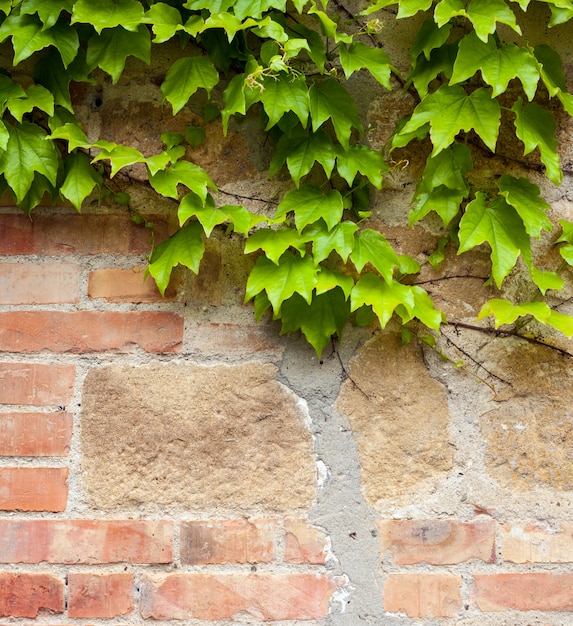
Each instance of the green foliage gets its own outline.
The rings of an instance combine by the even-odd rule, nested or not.
[[[545,292],[563,288],[559,273],[536,267],[531,241],[552,230],[550,207],[533,181],[502,172],[495,183],[481,180],[473,165],[479,157],[497,151],[501,128],[523,146],[523,156],[538,153],[549,181],[559,185],[563,176],[557,152],[555,106],[573,115],[573,95],[568,94],[560,56],[545,43],[532,48],[522,34],[517,15],[529,9],[530,1],[480,0],[372,0],[354,20],[345,21],[323,0],[98,0],[25,0],[0,3],[0,41],[11,47],[11,70],[25,60],[33,67],[33,84],[17,71],[0,72],[0,183],[26,212],[32,210],[46,193],[70,202],[78,210],[94,190],[103,196],[110,179],[134,163],[145,166],[152,189],[175,203],[180,228],[151,252],[148,270],[164,293],[173,269],[180,264],[198,273],[207,238],[220,227],[245,237],[244,253],[258,255],[246,286],[246,300],[253,300],[257,320],[268,310],[282,325],[282,333],[300,330],[319,355],[348,322],[387,325],[393,317],[403,325],[405,341],[415,335],[407,327],[414,319],[437,331],[444,320],[426,291],[411,283],[421,267],[415,259],[396,253],[389,240],[368,222],[369,188],[381,189],[390,170],[386,153],[371,149],[366,142],[358,104],[346,82],[359,72],[380,89],[390,90],[401,82],[386,50],[377,12],[398,3],[397,20],[425,13],[411,49],[411,67],[405,84],[418,99],[410,115],[399,123],[388,145],[391,151],[422,141],[429,155],[412,199],[409,216],[411,225],[436,212],[446,230],[428,261],[434,268],[444,261],[446,246],[455,246],[460,254],[484,245],[490,248],[492,280],[500,289],[521,258],[538,293],[537,301],[514,303],[498,298],[485,304],[479,317],[494,316],[496,326],[532,319],[573,336],[573,322],[543,301]],[[219,118],[225,133],[234,118],[257,112],[274,148],[268,175],[288,175],[293,183],[270,218],[238,205],[217,205],[217,188],[207,172],[186,158],[186,145],[196,148],[207,138],[203,126],[189,126],[183,134],[163,133],[164,151],[147,157],[135,148],[103,140],[90,142],[74,114],[70,82],[94,82],[100,69],[118,82],[130,56],[149,64],[152,48],[176,38],[182,46],[181,55],[173,60],[160,88],[174,116],[194,101],[203,103],[205,123]],[[561,220],[562,233],[557,242],[564,266],[573,265],[573,224]],[[549,28],[573,20],[573,8],[563,0],[549,0]],[[117,202],[131,203],[126,193],[113,191]]]

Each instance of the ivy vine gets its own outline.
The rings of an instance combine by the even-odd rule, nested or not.
[[[519,17],[530,9],[530,0],[379,0],[363,4],[363,11],[354,15],[335,1],[313,0],[0,0],[0,42],[10,42],[11,63],[0,72],[0,192],[10,191],[19,207],[29,213],[47,193],[70,202],[79,211],[86,197],[105,188],[106,178],[135,163],[145,164],[152,189],[177,203],[179,229],[151,252],[148,269],[163,293],[178,263],[198,273],[206,239],[220,226],[243,236],[245,254],[259,254],[246,283],[246,301],[253,300],[257,320],[268,310],[286,332],[300,330],[318,354],[349,321],[370,325],[376,318],[382,328],[394,317],[405,327],[414,319],[437,331],[445,319],[423,287],[411,283],[421,267],[411,256],[399,255],[381,232],[368,226],[370,191],[382,188],[390,169],[382,153],[367,146],[356,102],[345,82],[356,72],[369,72],[383,90],[408,88],[417,98],[412,113],[398,124],[389,144],[391,152],[417,141],[431,141],[431,151],[408,210],[410,225],[437,213],[447,234],[429,259],[433,266],[443,262],[446,244],[463,253],[487,243],[491,252],[491,282],[500,287],[521,258],[539,297],[519,303],[497,298],[485,303],[479,317],[494,316],[496,327],[531,317],[572,337],[573,319],[549,306],[545,295],[565,286],[559,271],[543,271],[535,262],[531,241],[552,230],[549,206],[532,180],[504,173],[493,187],[482,187],[473,172],[476,151],[495,153],[502,124],[528,155],[536,150],[548,180],[559,186],[563,177],[556,145],[555,103],[573,116],[573,96],[567,92],[562,60],[546,43],[532,48],[522,34]],[[270,218],[239,205],[217,205],[216,186],[206,171],[185,158],[186,144],[197,145],[205,138],[201,128],[190,126],[185,134],[163,133],[164,151],[147,157],[133,147],[106,141],[90,142],[74,113],[69,84],[89,81],[98,67],[117,82],[130,55],[149,64],[152,48],[176,38],[183,50],[168,70],[160,89],[175,116],[201,91],[210,96],[217,86],[223,102],[209,102],[209,117],[218,116],[226,133],[231,119],[257,111],[274,147],[268,175],[289,172],[293,187],[281,199]],[[400,77],[385,49],[380,14],[398,20],[425,14],[411,50],[411,67],[408,76]],[[546,0],[549,28],[573,19],[572,0]],[[573,264],[573,223],[562,221],[558,242],[564,267]],[[33,83],[20,83],[14,68],[24,60],[33,61]]]

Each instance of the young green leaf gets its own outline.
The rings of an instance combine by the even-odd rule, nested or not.
[[[183,28],[181,14],[176,8],[162,2],[158,2],[152,4],[141,21],[146,24],[151,24],[155,37],[153,43],[164,43],[173,37],[177,31]]]
[[[179,199],[177,185],[183,184],[198,195],[204,202],[207,197],[207,188],[217,191],[216,186],[204,170],[198,166],[188,161],[181,160],[175,163],[165,170],[161,170],[150,177],[149,181],[152,187],[160,194],[173,199]]]
[[[351,295],[351,311],[355,311],[364,305],[370,305],[378,318],[381,327],[384,328],[390,320],[395,310],[399,305],[407,304],[409,308],[414,307],[415,303],[414,296],[410,287],[401,284],[393,280],[389,282],[381,280],[379,277],[371,273],[366,273],[361,276],[354,288]]]
[[[184,57],[176,60],[170,68],[161,87],[162,93],[172,106],[174,115],[178,113],[187,103],[190,97],[200,88],[204,88],[208,95],[219,81],[219,74],[214,65],[207,57],[197,56],[193,57]]]
[[[139,26],[142,22],[143,14],[143,8],[140,2],[136,0],[98,0],[96,3],[91,0],[76,0],[73,10],[71,21],[72,24],[79,22],[84,23],[91,24],[99,35],[105,29],[113,29],[119,25],[129,31],[137,31]]]
[[[311,225],[304,230],[304,236],[305,240],[312,241],[312,247],[314,261],[317,265],[322,261],[328,258],[331,252],[336,251],[345,263],[354,248],[355,241],[354,235],[359,227],[353,222],[345,221],[338,224],[333,228],[329,230],[322,220]]]
[[[25,97],[9,97],[6,102],[6,107],[17,121],[21,122],[24,114],[29,113],[35,108],[45,112],[52,117],[54,113],[54,98],[50,91],[40,85],[30,85],[26,91]]]
[[[355,242],[353,251],[351,253],[350,258],[360,273],[367,263],[371,263],[383,277],[387,283],[392,283],[394,270],[398,264],[398,256],[386,239],[381,233],[372,229],[366,229],[355,235]]]
[[[350,144],[347,150],[339,149],[337,157],[337,170],[341,177],[351,186],[358,172],[367,177],[374,187],[378,189],[382,188],[382,174],[390,171],[383,159],[381,153],[361,144]]]
[[[500,193],[509,205],[513,206],[523,221],[527,234],[533,237],[539,238],[542,230],[551,231],[553,227],[551,222],[545,213],[552,208],[540,195],[540,191],[539,187],[523,177],[517,179],[510,175],[502,175],[499,185]]]
[[[423,53],[425,58],[429,61],[431,53],[434,49],[439,49],[445,44],[449,36],[452,26],[451,22],[439,27],[432,18],[427,18],[423,23],[417,34],[411,49],[411,59],[414,63],[419,55]]]
[[[284,252],[291,248],[296,249],[304,257],[306,249],[306,239],[302,237],[297,231],[291,228],[272,229],[268,228],[261,228],[250,235],[246,241],[244,251],[246,255],[259,249],[263,250],[267,258],[278,265]]]
[[[268,77],[264,79],[259,98],[269,119],[266,130],[272,128],[283,116],[287,111],[293,111],[300,121],[303,127],[306,127],[309,111],[309,95],[305,80],[301,78],[294,78],[290,75],[282,72],[276,76]]]
[[[64,165],[65,178],[60,188],[61,195],[72,203],[75,208],[80,212],[82,203],[86,197],[88,197],[96,186],[100,187],[103,181],[101,176],[90,163],[90,159],[86,154],[79,152],[74,152],[65,160]]]
[[[43,24],[43,29],[48,29],[55,25],[62,11],[72,13],[73,0],[23,0],[20,6],[20,15],[37,13]]]
[[[354,72],[363,68],[367,69],[377,81],[387,89],[391,91],[390,75],[393,68],[388,54],[381,49],[367,46],[363,42],[356,41],[349,45],[341,44],[340,49],[340,61],[346,77],[349,78]]]
[[[198,274],[200,262],[204,253],[203,228],[197,221],[192,221],[184,226],[168,239],[160,243],[153,251],[148,267],[148,271],[155,280],[160,291],[163,296],[168,285],[173,268],[179,264],[186,266],[194,273]]]
[[[336,190],[331,190],[325,195],[320,188],[311,185],[303,185],[298,189],[292,190],[286,194],[277,208],[276,219],[282,219],[289,211],[294,213],[296,227],[300,232],[307,225],[317,221],[323,219],[330,229],[340,222],[343,211],[343,200],[341,194]]]
[[[93,147],[101,149],[100,153],[92,161],[109,160],[111,165],[111,177],[113,178],[121,168],[138,163],[145,163],[146,159],[140,152],[134,148],[129,147],[101,140],[93,144]]]
[[[468,18],[473,24],[476,34],[482,41],[487,42],[488,36],[496,32],[496,23],[502,23],[508,25],[516,32],[521,35],[521,30],[516,21],[515,15],[504,0],[470,0],[468,5],[462,0],[441,0],[437,5],[434,14],[435,22],[441,27],[455,17],[462,16]]]

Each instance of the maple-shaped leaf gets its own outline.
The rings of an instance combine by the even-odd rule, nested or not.
[[[159,171],[154,175],[150,176],[149,181],[152,187],[160,194],[174,199],[178,199],[178,185],[183,184],[205,201],[208,193],[207,188],[217,191],[216,186],[206,172],[198,166],[188,161],[181,160],[171,165],[168,169]]]
[[[76,0],[73,7],[71,22],[73,24],[78,22],[90,24],[94,27],[97,33],[101,33],[105,29],[113,29],[118,26],[130,31],[137,31],[142,21],[143,15],[143,8],[140,2],[136,0],[97,0],[97,3],[92,0]]]
[[[393,68],[390,58],[386,52],[379,48],[370,47],[359,41],[355,41],[348,45],[341,43],[340,50],[340,61],[347,79],[356,71],[364,68],[368,70],[377,81],[387,89],[391,91],[390,75]]]
[[[495,151],[499,129],[501,112],[499,104],[485,88],[479,88],[468,95],[462,87],[444,85],[435,92],[425,97],[416,107],[409,120],[397,135],[407,134],[416,131],[429,121],[430,127],[430,135],[434,146],[432,154],[434,156],[454,142],[456,135],[461,131],[469,132],[473,128],[490,150]]]
[[[552,208],[540,195],[540,191],[539,187],[523,177],[517,179],[510,175],[502,175],[499,185],[499,191],[509,205],[513,206],[522,219],[527,233],[531,236],[539,238],[542,230],[551,231],[553,227],[551,222],[545,213]]]
[[[366,229],[356,234],[354,248],[351,253],[350,257],[356,268],[360,273],[367,263],[371,263],[389,284],[392,280],[395,267],[398,265],[398,257],[395,251],[382,234],[375,230],[371,229]]]
[[[184,226],[168,239],[162,242],[154,249],[147,269],[156,282],[163,296],[168,285],[173,268],[179,264],[184,265],[197,275],[200,263],[205,249],[203,238],[203,227],[196,221],[192,221]]]
[[[267,131],[276,124],[283,116],[287,111],[293,111],[300,121],[303,126],[306,126],[309,112],[309,95],[305,80],[302,78],[295,78],[288,74],[282,72],[276,76],[266,77],[259,98],[269,119],[266,129]]]
[[[562,332],[570,338],[573,336],[573,317],[561,313],[552,309],[544,302],[526,302],[518,304],[514,304],[508,300],[495,298],[488,301],[482,308],[477,319],[482,319],[490,315],[494,317],[496,329],[505,324],[512,324],[519,318],[530,316],[542,323],[553,327]]]
[[[55,104],[63,107],[72,113],[73,108],[69,91],[69,85],[72,79],[72,74],[65,68],[60,56],[56,50],[52,49],[39,59],[34,68],[34,79],[37,84],[40,84],[47,88],[53,95]]]
[[[30,85],[27,89],[23,97],[9,97],[6,102],[6,107],[17,121],[21,122],[24,114],[29,113],[35,108],[45,112],[51,117],[54,113],[54,98],[48,89],[40,85]]]
[[[426,96],[429,88],[429,84],[442,73],[447,79],[451,77],[455,60],[457,55],[458,41],[450,44],[446,44],[432,51],[428,60],[425,56],[418,56],[408,77],[407,86],[413,83],[421,99]]]
[[[262,223],[268,221],[266,217],[257,213],[253,213],[241,205],[224,205],[219,208],[227,215],[227,218],[235,232],[245,235],[249,233],[252,228]]]
[[[475,199],[466,206],[465,212],[460,222],[459,233],[460,244],[458,254],[465,252],[485,242],[489,243],[491,250],[492,274],[497,286],[501,287],[502,281],[512,270],[520,253],[524,250],[529,250],[529,240],[522,221],[515,209],[499,198],[486,205],[483,192],[478,192]]]
[[[102,150],[93,159],[92,161],[109,160],[111,165],[111,177],[113,178],[121,168],[138,163],[145,163],[145,158],[141,152],[134,148],[111,142],[105,140],[101,140],[93,144],[93,147]]]
[[[26,98],[26,92],[22,86],[15,82],[8,76],[4,74],[0,74],[0,98],[1,112],[4,113],[7,102],[11,99],[22,98]]]
[[[399,7],[397,17],[401,19],[415,15],[421,11],[426,11],[430,8],[432,4],[431,0],[398,0]],[[386,5],[391,3],[384,0],[386,3]]]
[[[337,159],[337,170],[341,177],[351,186],[358,172],[366,176],[373,185],[379,189],[382,187],[382,174],[390,171],[380,152],[360,144],[350,144],[347,150],[339,149]]]
[[[488,36],[496,32],[496,23],[502,23],[507,25],[520,35],[521,30],[516,21],[515,15],[504,0],[470,0],[469,5],[463,0],[441,0],[436,6],[434,13],[434,18],[438,26],[443,26],[453,18],[461,16],[465,17],[471,21],[477,35],[482,41],[487,42]]]
[[[289,298],[295,293],[299,293],[307,303],[311,302],[314,288],[317,282],[317,276],[318,270],[309,256],[302,257],[287,250],[280,258],[278,265],[263,255],[258,258],[254,267],[249,276],[247,283],[245,301],[249,300],[264,289],[268,297],[276,314],[279,312],[283,301]]]
[[[469,185],[466,176],[473,168],[473,164],[470,150],[466,145],[456,142],[436,155],[428,157],[422,178],[418,183],[416,189],[417,193],[429,192],[433,189],[442,185],[452,190],[462,191],[468,193],[469,191]]]
[[[281,317],[282,325],[281,334],[300,330],[320,358],[324,349],[335,335],[340,336],[344,327],[350,318],[350,307],[341,289],[334,289],[314,296],[309,304],[303,297],[296,293],[290,298],[284,301],[281,308]]]
[[[449,36],[452,27],[452,23],[447,23],[443,26],[439,27],[432,18],[427,18],[423,23],[417,34],[411,49],[411,58],[414,62],[420,54],[424,54],[424,56],[429,62],[431,53],[434,49],[441,48],[446,42]]]
[[[428,327],[438,331],[444,319],[443,313],[435,308],[434,303],[429,295],[425,290],[418,286],[408,286],[414,301],[412,305],[410,300],[406,300],[396,308],[396,312],[401,318],[404,325],[413,319],[417,318]]]
[[[43,24],[43,29],[48,29],[55,25],[62,11],[66,11],[68,14],[72,12],[73,0],[23,0],[20,6],[20,15],[37,13]]]
[[[15,65],[28,58],[34,53],[52,45],[59,51],[65,67],[69,65],[76,56],[79,46],[79,39],[76,31],[68,25],[61,23],[55,25],[51,28],[44,30],[41,21],[34,15],[15,15],[11,14],[5,19],[0,27],[0,42],[4,41],[7,37],[12,36],[12,43],[14,50],[13,64]]]
[[[272,8],[278,9],[279,11],[284,12],[286,5],[286,0],[236,0],[232,4],[234,13],[241,21],[248,17],[252,17],[256,19],[260,19],[263,13]]]
[[[0,155],[0,173],[4,174],[6,181],[14,192],[17,202],[22,201],[32,185],[35,172],[45,176],[52,186],[56,185],[60,159],[59,153],[52,141],[48,140],[46,132],[38,126],[25,121],[24,123],[14,126],[6,124],[9,135],[5,151]]]
[[[58,195],[54,185],[51,184],[43,175],[36,172],[31,185],[28,191],[22,200],[18,202],[18,207],[29,215],[32,209],[39,205],[44,200],[46,193],[51,196],[52,203],[55,203]],[[5,183],[2,187],[6,188]]]
[[[554,3],[550,3],[549,7],[551,11],[551,18],[548,25],[550,27],[565,23],[573,18],[573,4],[568,0],[563,1],[565,2]]]
[[[522,107],[522,102],[520,98],[511,109],[516,114],[515,125],[517,137],[524,143],[524,155],[528,154],[538,147],[540,152],[540,158],[546,168],[547,177],[558,186],[562,181],[563,174],[560,167],[560,160],[557,152],[556,123],[551,113],[536,103],[529,103]]]
[[[318,32],[307,27],[301,24],[291,24],[290,28],[294,33],[306,39],[309,45],[308,54],[311,59],[316,65],[321,73],[323,73],[326,61],[326,50],[324,42],[322,38]]]
[[[306,250],[306,240],[295,230],[291,228],[269,229],[271,228],[260,228],[250,235],[246,241],[244,251],[246,255],[260,249],[262,249],[267,257],[275,264],[279,264],[280,259],[284,252],[291,248],[297,249],[303,257]]]
[[[338,140],[344,148],[348,148],[352,128],[356,128],[362,134],[363,129],[356,105],[344,87],[336,80],[329,78],[321,82],[315,82],[309,90],[310,102],[310,109],[313,132],[321,127],[324,122],[331,119]]]
[[[320,188],[307,184],[286,194],[277,208],[276,219],[282,219],[287,213],[292,211],[294,215],[296,228],[300,231],[306,226],[321,219],[323,219],[330,229],[341,221],[343,210],[343,199],[339,191],[331,190],[325,195]]]
[[[49,137],[51,139],[62,139],[68,141],[68,153],[78,148],[83,148],[88,149],[92,146],[78,122],[67,122],[61,126],[54,127]]]
[[[458,52],[451,77],[450,84],[460,83],[472,77],[480,69],[484,81],[492,87],[492,95],[496,97],[507,90],[510,80],[517,77],[521,80],[525,92],[529,100],[533,100],[540,77],[537,60],[530,50],[513,44],[502,45],[498,47],[495,38],[490,36],[486,43],[479,39],[476,33],[471,33],[460,41]]]
[[[151,24],[155,37],[153,43],[164,43],[173,37],[177,31],[182,28],[182,20],[180,12],[175,8],[163,2],[157,2],[148,9],[142,19],[142,23]]]
[[[72,203],[75,208],[80,211],[83,200],[88,197],[96,186],[101,186],[103,181],[102,177],[94,168],[91,164],[89,158],[86,154],[79,152],[74,152],[67,157],[64,163],[65,178],[60,188],[61,195]]]
[[[315,264],[327,259],[331,252],[336,251],[345,263],[354,248],[355,239],[354,235],[358,228],[356,223],[348,221],[344,221],[329,229],[324,222],[320,221],[310,225],[305,229],[304,234],[305,240],[312,241],[313,256]]]
[[[422,219],[429,213],[433,211],[440,216],[445,227],[447,227],[460,211],[460,206],[467,194],[458,190],[453,190],[441,185],[428,192],[424,192],[415,196],[416,203],[409,213],[409,225],[411,226]]]
[[[573,115],[573,95],[567,92],[567,88],[563,65],[560,55],[552,48],[545,44],[540,44],[534,48],[534,53],[541,66],[541,77],[551,97],[557,96],[565,109],[570,115]]]
[[[352,43],[352,36],[343,32],[338,32],[337,27],[337,23],[328,15],[323,11],[317,8],[313,2],[313,6],[309,8],[308,13],[316,16],[321,26],[324,36],[331,38],[337,43],[343,42],[348,43]]]
[[[365,305],[371,306],[379,321],[382,328],[384,328],[390,320],[396,308],[403,304],[407,304],[411,309],[415,303],[413,294],[410,288],[393,280],[388,282],[371,273],[365,273],[358,281],[353,289],[351,296],[351,311],[355,311]]]
[[[299,132],[281,137],[274,152],[269,169],[269,177],[274,176],[285,162],[293,180],[298,188],[301,178],[310,172],[316,162],[321,164],[327,176],[330,177],[336,160],[336,151],[330,138],[321,128],[316,132],[310,133],[300,129]]]
[[[350,298],[351,293],[355,283],[354,278],[339,271],[335,270],[331,270],[321,266],[315,289],[317,294],[321,294],[337,288],[340,288],[344,294],[346,299]]]
[[[235,2],[235,0],[188,0],[182,5],[186,8],[193,10],[210,9],[208,10],[212,13],[226,12]]]
[[[191,217],[196,217],[203,227],[207,237],[209,237],[214,227],[226,221],[227,215],[215,206],[214,200],[210,194],[204,200],[192,192],[190,192],[182,198],[178,208],[178,216],[179,224],[182,225]]]
[[[174,115],[178,113],[187,103],[190,97],[200,88],[204,88],[209,95],[219,81],[219,74],[214,65],[207,57],[197,56],[193,57],[184,57],[176,60],[167,73],[165,81],[161,86],[161,90],[164,96],[172,105]]]
[[[101,34],[95,34],[89,39],[86,57],[87,65],[92,69],[99,67],[110,75],[115,84],[124,70],[126,60],[128,56],[134,56],[149,64],[150,60],[151,42],[149,32],[143,23],[136,31],[129,31],[122,28],[108,28]]]

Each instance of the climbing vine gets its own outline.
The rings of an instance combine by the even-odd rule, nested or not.
[[[18,206],[29,213],[47,193],[70,202],[79,210],[87,196],[105,190],[107,181],[128,165],[145,164],[150,186],[160,195],[176,201],[179,229],[151,252],[148,269],[163,293],[175,266],[182,264],[197,274],[207,238],[220,226],[243,236],[245,254],[258,253],[246,285],[246,301],[253,300],[257,320],[267,311],[282,322],[282,332],[301,330],[318,353],[349,322],[386,325],[394,316],[405,326],[414,319],[437,331],[445,319],[425,290],[411,279],[421,270],[414,258],[397,253],[382,232],[368,226],[370,192],[382,188],[393,152],[414,142],[431,142],[431,150],[409,208],[410,225],[436,213],[446,233],[429,259],[433,266],[443,262],[445,246],[454,246],[460,254],[487,243],[491,253],[491,282],[500,287],[521,258],[538,295],[527,302],[497,298],[485,303],[479,317],[494,316],[496,326],[531,318],[573,336],[573,319],[548,306],[546,293],[564,288],[560,272],[543,270],[535,264],[531,241],[554,228],[548,216],[550,208],[533,181],[506,173],[487,188],[474,173],[475,155],[495,152],[502,125],[523,148],[523,155],[538,154],[548,180],[559,186],[563,177],[556,145],[556,105],[573,116],[573,96],[567,92],[562,60],[546,43],[532,47],[521,33],[520,18],[530,7],[530,1],[480,0],[379,0],[365,4],[355,15],[338,2],[313,0],[0,0],[0,40],[11,53],[10,63],[0,74],[2,117],[0,124],[0,191],[11,193]],[[217,188],[207,172],[185,158],[187,144],[194,146],[205,139],[201,127],[190,126],[185,134],[163,133],[164,151],[147,157],[133,147],[102,140],[90,143],[74,112],[69,84],[90,81],[98,67],[117,82],[130,55],[149,63],[152,47],[178,39],[183,50],[168,70],[160,90],[175,116],[197,95],[223,94],[209,102],[205,115],[219,117],[225,134],[233,118],[257,113],[274,148],[268,174],[288,173],[293,183],[270,218],[239,205],[217,204]],[[368,146],[355,98],[346,81],[356,72],[370,73],[382,90],[407,89],[417,98],[412,113],[398,124],[385,154]],[[410,74],[400,77],[384,47],[384,24],[415,17],[421,25],[412,45]],[[572,0],[547,0],[549,28],[573,19]],[[558,243],[564,266],[573,265],[573,223],[562,221]],[[15,68],[24,61],[33,63],[33,82],[19,82]]]

